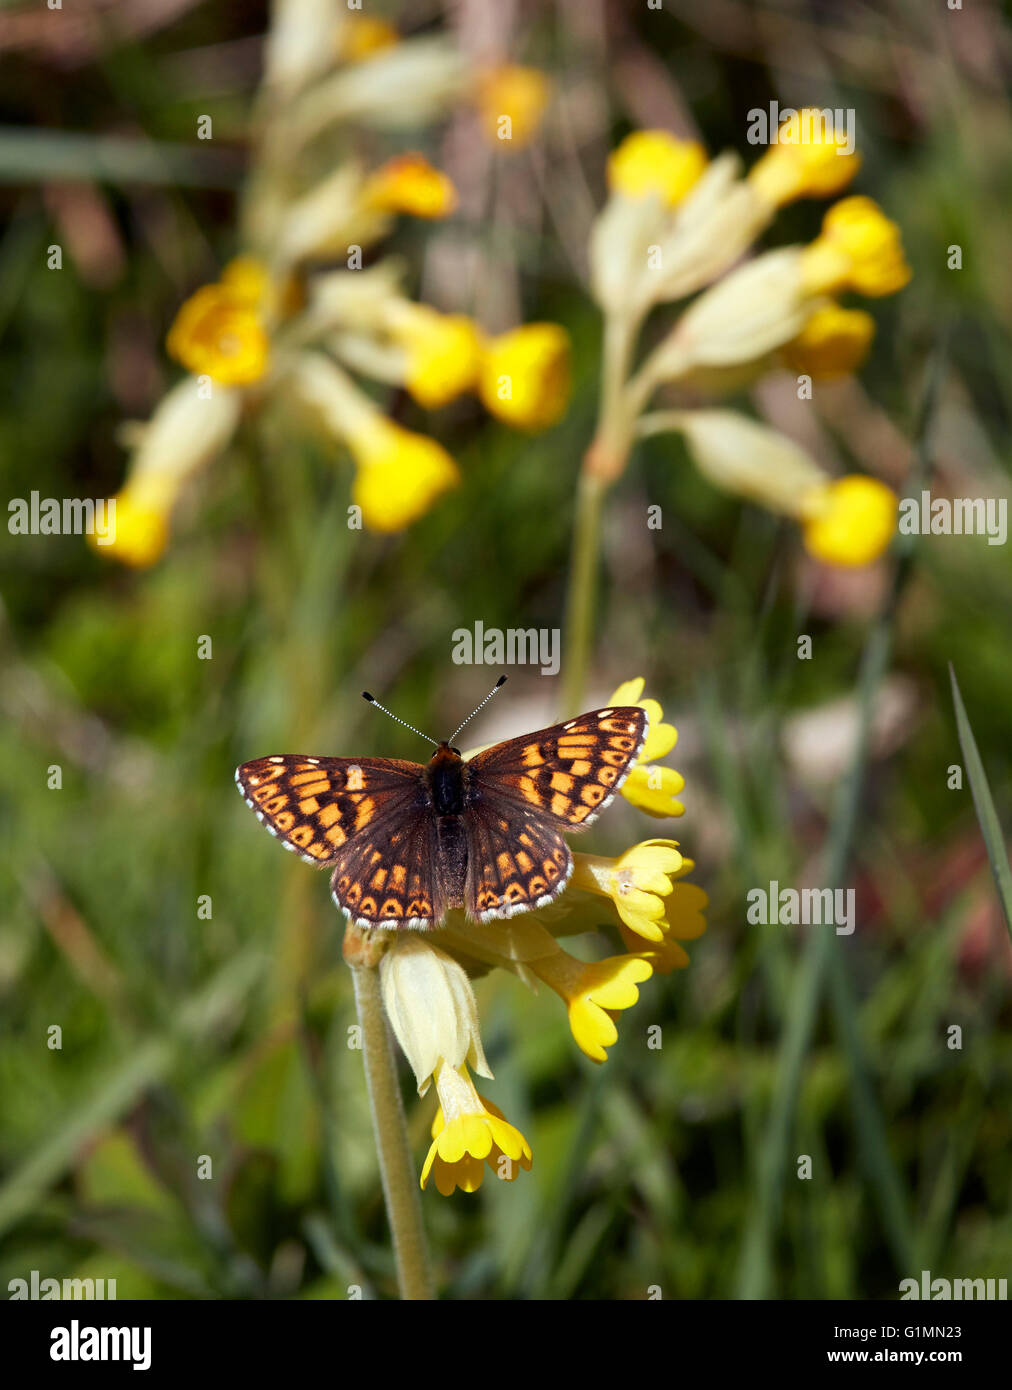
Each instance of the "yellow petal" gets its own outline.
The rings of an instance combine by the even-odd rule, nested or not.
[[[829,209],[823,221],[822,234],[802,252],[801,269],[803,287],[809,294],[832,293],[848,288],[873,297],[894,293],[908,283],[912,273],[904,258],[898,226],[886,217],[874,201],[866,197],[854,196],[842,200]]]
[[[852,373],[863,364],[875,333],[875,323],[871,316],[862,310],[844,309],[830,301],[814,312],[799,335],[781,349],[780,357],[790,370],[816,378],[829,379]]]
[[[684,815],[684,807],[677,799],[677,795],[684,787],[684,779],[676,770],[665,767],[638,765],[631,770],[621,789],[622,795],[631,803],[648,814],[659,818]]]
[[[613,694],[608,703],[611,707],[633,706],[639,703],[645,683],[644,677],[637,677],[622,683]]]
[[[252,384],[268,371],[269,343],[265,330],[247,298],[245,288],[237,291],[216,283],[201,288],[181,306],[165,342],[170,354],[195,375],[206,375],[226,386]]]
[[[667,207],[674,207],[681,201],[703,174],[707,164],[704,148],[697,142],[682,140],[661,129],[632,132],[609,157],[607,172],[609,188],[633,200],[655,194]]]
[[[459,483],[459,472],[453,460],[436,441],[385,422],[369,435],[368,442],[352,439],[351,446],[359,466],[353,487],[353,499],[362,509],[362,518],[368,528],[381,532],[395,532],[403,529],[428,511],[439,496]]]
[[[479,374],[479,391],[486,409],[513,427],[534,431],[545,429],[561,418],[568,404],[571,384],[570,341],[565,329],[553,323],[525,324],[486,343]]]
[[[440,219],[449,216],[455,209],[457,202],[456,190],[448,177],[434,167],[421,154],[409,153],[391,159],[370,177],[363,194],[363,202],[376,211],[407,214],[426,219]]]
[[[845,149],[847,137],[826,124],[819,109],[805,108],[778,127],[777,142],[757,162],[749,172],[748,183],[763,200],[776,207],[805,196],[825,196],[838,192],[850,182],[860,167],[860,156]]]
[[[536,134],[549,98],[550,85],[544,74],[537,69],[509,64],[486,70],[478,80],[477,93],[478,111],[483,135],[490,145],[503,151],[520,150],[529,144]]]
[[[896,530],[898,501],[892,490],[879,480],[861,475],[849,475],[828,484],[805,501],[809,516],[803,527],[804,545],[811,554],[828,564],[850,567],[868,564],[885,552]]]

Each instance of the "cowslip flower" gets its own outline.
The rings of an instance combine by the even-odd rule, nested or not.
[[[533,962],[531,967],[537,977],[552,988],[566,1004],[570,1028],[575,1042],[590,1060],[599,1063],[606,1061],[608,1047],[613,1046],[619,1037],[613,1014],[637,1004],[639,996],[638,986],[652,975],[654,969],[642,955],[617,956],[591,963],[582,962],[560,950],[554,954]]]
[[[568,404],[571,385],[570,340],[562,326],[550,323],[530,323],[493,338],[484,344],[479,371],[479,393],[486,410],[513,427],[531,431],[545,430],[562,417]]]
[[[410,431],[388,419],[331,359],[320,353],[301,352],[291,368],[291,381],[297,393],[326,429],[347,446],[357,466],[352,492],[353,500],[361,509],[363,523],[372,530],[389,533],[402,530],[427,511],[443,493],[459,484],[459,470],[447,451],[432,438]]]
[[[482,338],[474,322],[465,315],[445,315],[427,306],[395,298],[384,309],[383,324],[392,339],[403,351],[404,359],[400,371],[404,384],[413,397],[426,409],[437,409],[475,386],[481,364]]]
[[[878,479],[861,475],[849,475],[829,482],[807,494],[802,504],[804,546],[815,558],[835,566],[854,567],[870,563],[885,551],[896,531],[899,502],[894,492]]]
[[[206,375],[224,386],[248,385],[260,380],[267,372],[269,361],[269,339],[255,304],[245,287],[219,282],[203,287],[183,303],[169,331],[166,344],[169,354],[195,375]]]
[[[442,1062],[435,1077],[440,1104],[431,1128],[432,1142],[422,1168],[420,1184],[424,1190],[431,1175],[439,1192],[447,1197],[457,1188],[470,1193],[480,1188],[486,1164],[501,1180],[513,1181],[521,1168],[529,1171],[532,1165],[532,1151],[522,1133],[507,1121],[502,1111],[487,1099],[479,1095],[464,1067],[454,1072]]]
[[[638,1002],[640,986],[655,973],[666,974],[689,963],[681,942],[697,938],[705,929],[706,894],[695,885],[681,882],[694,867],[672,840],[654,840],[633,846],[616,859],[577,853],[567,889],[548,906],[498,921],[493,931],[454,908],[438,927],[425,931],[399,930],[366,932],[378,948],[381,995],[390,1025],[413,1070],[420,1097],[434,1085],[440,1105],[431,1129],[432,1142],[421,1168],[421,1187],[433,1183],[441,1194],[479,1189],[488,1171],[509,1182],[532,1166],[533,1150],[521,1131],[477,1088],[474,1077],[493,1079],[481,1040],[477,1006],[471,980],[494,969],[507,970],[532,989],[546,984],[563,1002],[573,1040],[588,1059],[602,1064],[618,1038],[618,1017]],[[603,927],[619,931],[626,952],[591,961],[577,958],[561,946],[558,939]],[[658,703],[642,702],[656,711],[654,751],[669,751],[674,730],[663,722]],[[638,679],[619,688],[639,697],[644,682]]]
[[[862,310],[844,308],[832,301],[827,301],[810,316],[799,334],[780,349],[780,358],[784,365],[796,373],[809,375],[815,379],[829,379],[853,373],[862,365],[869,351],[875,332],[875,323],[871,315]]]
[[[670,768],[657,766],[657,760],[666,756],[675,746],[678,735],[675,726],[664,722],[662,708],[656,700],[642,698],[645,680],[639,677],[621,684],[608,702],[614,706],[637,705],[646,711],[648,718],[648,734],[638,759],[629,772],[621,788],[622,795],[633,805],[655,817],[682,816],[685,807],[676,799],[685,784],[682,775]]]
[[[407,153],[388,160],[367,179],[362,195],[364,204],[380,212],[409,214],[424,219],[441,219],[451,215],[457,204],[457,195],[453,183],[445,174],[433,167],[425,157],[417,153]]]
[[[607,165],[608,186],[612,191],[633,199],[654,195],[668,208],[677,206],[702,176],[707,163],[706,150],[697,142],[680,139],[663,130],[641,130],[628,135],[611,155]]]
[[[779,126],[776,143],[753,165],[746,179],[758,196],[776,208],[802,197],[821,197],[837,193],[851,181],[861,166],[860,155],[846,150],[846,136],[826,121],[820,109],[804,108]]]
[[[803,251],[800,268],[803,286],[808,294],[833,294],[848,288],[872,297],[891,294],[904,287],[910,280],[912,273],[904,258],[899,229],[869,197],[853,196],[834,204],[825,215],[821,235]]]
[[[778,431],[729,410],[664,412],[665,428],[681,430],[698,469],[717,486],[801,523],[804,546],[812,555],[828,564],[854,566],[870,563],[885,551],[897,526],[898,500],[890,488],[879,480],[855,475],[833,480],[802,447]]]
[[[482,135],[491,146],[509,151],[517,151],[526,147],[536,135],[549,100],[551,88],[547,77],[538,69],[512,64],[504,64],[484,70],[476,80],[475,99]]]
[[[154,564],[164,552],[169,538],[171,517],[183,489],[191,478],[226,448],[237,428],[241,411],[241,391],[199,383],[193,376],[185,378],[164,396],[149,422],[135,431],[138,441],[126,483],[116,495],[115,538],[101,548],[127,564],[140,569]]]
[[[709,900],[705,891],[696,884],[678,881],[695,870],[694,860],[683,857],[680,868],[670,873],[671,887],[663,899],[664,909],[662,918],[653,920],[655,925],[660,925],[663,934],[660,941],[652,942],[644,951],[640,933],[636,932],[623,921],[618,924],[619,932],[629,951],[640,951],[656,974],[665,975],[688,966],[690,959],[680,942],[697,939],[706,929],[705,913]]]
[[[502,1180],[514,1180],[520,1168],[531,1169],[532,1151],[521,1133],[505,1119],[500,1110],[478,1095],[468,1069],[491,1080],[493,1076],[482,1048],[474,990],[462,965],[428,938],[435,935],[395,931],[379,963],[380,981],[385,1010],[392,1029],[415,1074],[419,1096],[424,1096],[434,1081],[440,1106],[432,1128],[433,1140],[419,1179],[424,1189],[431,1174],[440,1193],[448,1196],[458,1187],[471,1193],[481,1185],[487,1163]]]
[[[602,895],[611,899],[621,921],[635,934],[652,942],[663,940],[664,899],[672,892],[672,876],[681,869],[683,861],[676,842],[659,838],[634,845],[617,859],[585,854],[576,855],[572,884],[573,889]]]

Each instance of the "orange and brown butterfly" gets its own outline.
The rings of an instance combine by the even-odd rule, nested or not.
[[[466,761],[452,743],[463,723],[448,740],[437,743],[428,765],[393,759],[272,755],[243,763],[235,773],[240,792],[270,833],[311,864],[332,869],[332,897],[344,914],[361,927],[425,929],[441,925],[448,909],[463,907],[472,919],[485,923],[546,906],[564,890],[574,864],[563,834],[586,829],[610,802],[641,753],[647,736],[648,715],[638,705],[596,709],[560,724],[488,747]],[[503,676],[486,700],[504,683]]]

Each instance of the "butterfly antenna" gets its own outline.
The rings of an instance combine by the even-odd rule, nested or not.
[[[489,693],[452,734],[447,742],[452,743],[453,740],[461,730],[484,706],[497,692],[506,681],[507,676],[503,674]]]
[[[364,699],[371,704],[397,722],[427,741],[438,747],[438,741],[432,739],[406,722],[388,710],[377,701],[373,695],[364,690],[362,693]]]

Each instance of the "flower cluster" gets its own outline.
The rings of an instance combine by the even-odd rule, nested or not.
[[[363,269],[363,254],[387,236],[399,216],[436,221],[452,215],[458,200],[452,181],[419,153],[402,153],[371,169],[349,159],[330,169],[320,163],[321,138],[343,123],[390,124],[390,116],[417,124],[435,120],[461,102],[473,102],[481,128],[494,140],[506,121],[510,140],[520,147],[532,138],[549,97],[541,74],[513,66],[468,73],[460,54],[440,39],[400,39],[391,25],[361,16],[340,17],[320,6],[317,33],[304,7],[279,4],[269,39],[259,121],[262,130],[241,216],[244,252],[182,304],[167,334],[167,352],[190,374],[167,393],[146,425],[130,427],[133,456],[117,504],[117,529],[108,551],[135,567],[156,562],[167,546],[172,513],[189,479],[228,447],[243,417],[277,397],[349,454],[355,468],[351,495],[362,525],[379,532],[396,532],[411,524],[460,481],[456,462],[435,438],[394,423],[375,396],[376,389],[403,388],[424,410],[435,410],[471,391],[490,413],[516,429],[538,431],[556,422],[568,404],[570,343],[563,329],[551,323],[531,323],[491,337],[466,315],[442,313],[405,295],[399,264],[383,258]]]
[[[644,413],[656,390],[673,387],[687,394],[738,391],[775,366],[812,379],[846,375],[861,366],[875,333],[871,315],[837,301],[847,291],[875,298],[899,291],[910,279],[897,228],[867,196],[846,196],[827,210],[820,235],[812,242],[742,258],[786,202],[839,193],[853,179],[861,160],[812,114],[803,110],[781,128],[777,142],[746,173],[733,152],[708,160],[701,145],[658,131],[636,131],[611,154],[608,170],[610,195],[591,236],[593,291],[606,316],[605,394],[600,428],[587,459],[589,472],[607,483],[621,472],[634,438],[676,429],[684,435],[695,462],[713,483],[799,521],[807,550],[821,560],[838,565],[862,565],[882,554],[895,530],[897,498],[882,482],[859,474],[833,481],[805,451],[781,434],[729,410],[682,408]],[[633,358],[639,332],[651,308],[696,296],[634,371]]]
[[[420,1174],[423,1189],[432,1180],[441,1194],[478,1189],[488,1165],[500,1179],[511,1180],[532,1165],[532,1149],[522,1133],[477,1088],[471,1075],[493,1079],[482,1045],[472,979],[494,967],[509,971],[533,988],[543,983],[564,1002],[573,1039],[587,1057],[601,1064],[618,1037],[617,1016],[638,1002],[638,986],[651,977],[685,967],[690,961],[681,943],[699,937],[705,928],[706,893],[684,879],[694,867],[671,839],[651,839],[630,847],[618,858],[576,853],[571,881],[561,898],[549,907],[496,922],[494,932],[454,910],[440,929],[426,933],[393,931],[379,965],[384,1003],[391,1026],[415,1074],[419,1096],[435,1084],[439,1105],[432,1127],[432,1142]],[[649,734],[639,760],[621,790],[628,801],[653,817],[681,815],[684,809],[675,797],[685,783],[675,770],[655,764],[673,748],[677,735],[656,701],[642,698],[642,678],[624,683],[612,696],[611,705],[638,704],[649,714]],[[563,949],[558,939],[606,926],[621,939],[624,951],[588,964]]]

